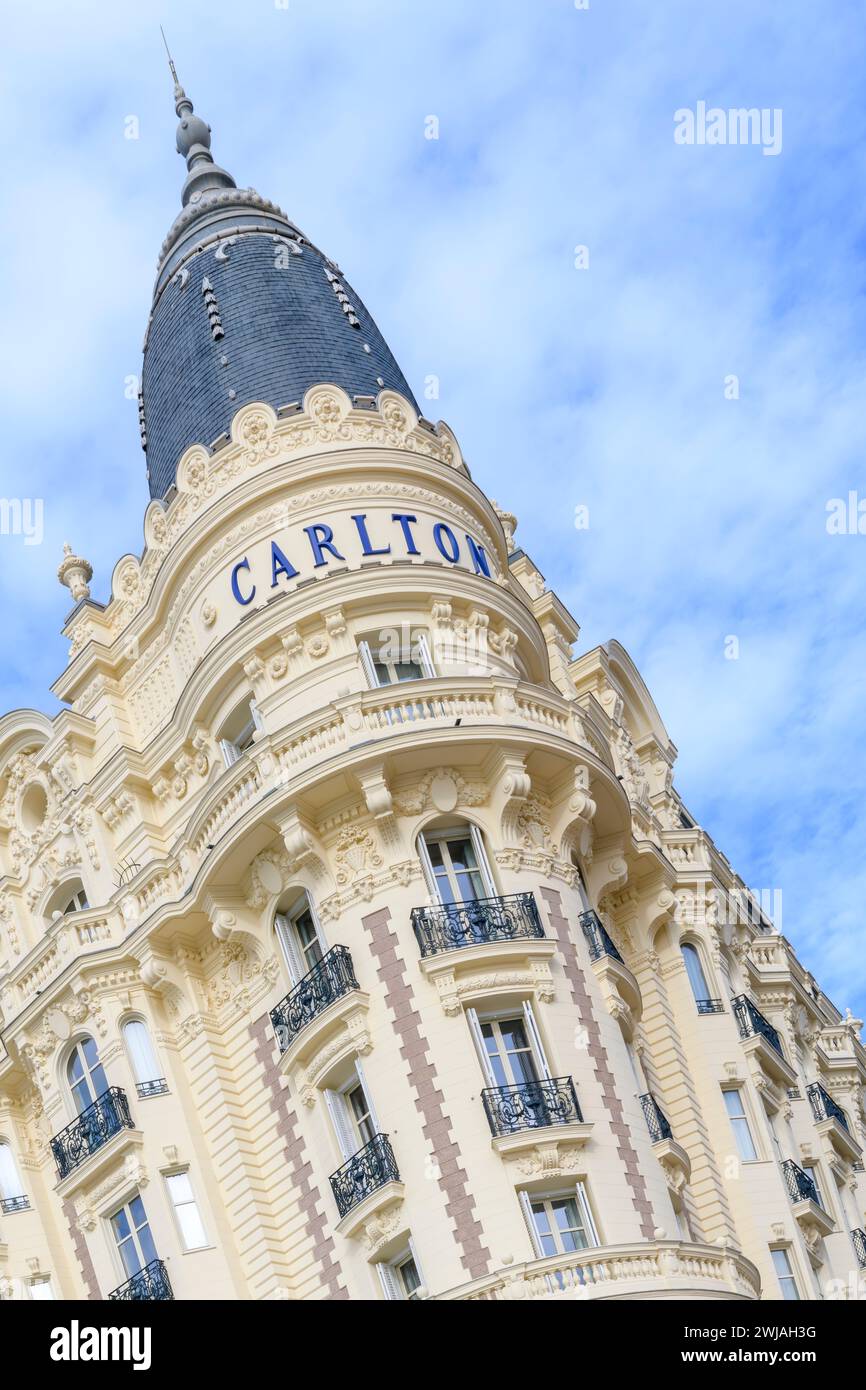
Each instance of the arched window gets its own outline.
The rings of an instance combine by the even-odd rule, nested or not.
[[[51,921],[71,913],[85,910],[90,906],[81,878],[74,878],[67,881],[54,891],[47,905],[46,917]]]
[[[711,998],[711,993],[707,983],[698,949],[692,944],[686,941],[681,948],[690,985],[695,999],[698,1004],[706,1003]]]
[[[23,1201],[27,1205],[22,1181],[20,1177],[14,1155],[10,1146],[7,1141],[0,1141],[0,1207],[4,1212],[15,1209]]]
[[[136,1083],[139,1096],[143,1098],[153,1094],[163,1094],[167,1089],[164,1079],[160,1076],[160,1068],[147,1025],[141,1019],[132,1019],[124,1024],[122,1031]]]
[[[76,1043],[67,1065],[67,1077],[78,1114],[86,1110],[101,1095],[108,1090],[108,1085],[95,1042],[87,1035]]]

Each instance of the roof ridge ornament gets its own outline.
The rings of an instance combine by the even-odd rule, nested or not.
[[[180,83],[175,65],[163,30],[160,26],[174,85],[175,109],[179,119],[176,140],[178,153],[185,158],[189,172],[183,186],[181,200],[184,207],[191,203],[197,203],[209,191],[236,188],[236,183],[229,173],[216,164],[211,153],[211,128],[200,116],[195,115],[193,104]]]

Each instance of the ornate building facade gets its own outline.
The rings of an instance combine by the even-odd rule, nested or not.
[[[864,1296],[866,1282],[865,1057],[858,1021],[839,1013],[681,802],[672,779],[676,751],[637,669],[616,641],[574,658],[577,625],[515,540],[516,521],[474,484],[452,431],[425,419],[377,327],[341,271],[278,208],[214,164],[207,127],[177,85],[178,147],[188,166],[181,211],[163,245],[146,339],[139,410],[151,491],[143,554],[117,563],[106,604],[90,597],[90,565],[68,549],[58,574],[72,594],[69,663],[53,689],[65,707],[55,718],[20,709],[0,719],[0,1294],[7,1299],[766,1299]]]

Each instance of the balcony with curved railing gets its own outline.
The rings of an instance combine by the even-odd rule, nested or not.
[[[583,1120],[573,1080],[568,1076],[521,1083],[504,1087],[486,1088],[482,1091],[482,1099],[490,1130],[495,1138],[530,1130],[566,1125],[583,1125]]]
[[[673,1138],[669,1121],[650,1092],[639,1097],[642,1108],[652,1143],[656,1144]]]
[[[395,1195],[391,1184],[400,1184],[400,1176],[393,1150],[387,1135],[379,1133],[329,1177],[330,1184],[341,1220],[349,1217],[351,1213],[377,1194],[390,1189],[389,1195]]]
[[[580,914],[580,925],[587,944],[591,961],[595,962],[605,956],[624,964],[623,959],[597,914],[594,910],[586,910]]]
[[[833,1218],[825,1209],[816,1183],[811,1175],[803,1170],[795,1161],[789,1159],[782,1162],[783,1177],[796,1219],[806,1233],[808,1239],[816,1235],[822,1237],[828,1235],[834,1228]]]
[[[330,949],[271,1012],[270,1016],[281,1054],[285,1053],[300,1035],[305,1030],[338,1000],[359,989],[350,952],[345,946],[337,945]]]
[[[174,1295],[167,1271],[162,1260],[155,1258],[123,1284],[108,1294],[108,1299],[116,1301],[174,1301]]]
[[[806,1094],[810,1104],[816,1129],[829,1144],[833,1151],[849,1162],[853,1163],[860,1159],[862,1154],[861,1148],[854,1136],[846,1114],[819,1082],[807,1084]]]
[[[797,1085],[797,1074],[786,1058],[779,1033],[748,996],[743,993],[732,1000],[732,1008],[740,1037],[747,1050],[757,1056],[763,1068],[773,1079],[782,1083],[786,1088]]]
[[[527,893],[490,897],[467,902],[431,905],[412,909],[411,916],[412,926],[423,959],[446,952],[507,941],[544,939],[545,935],[533,893]]]
[[[866,1268],[866,1233],[863,1229],[857,1228],[851,1231],[851,1237],[860,1268]]]
[[[602,986],[608,1008],[617,1003],[617,997],[627,1005],[636,1020],[640,1018],[642,1011],[642,999],[639,984],[595,911],[589,908],[580,914],[579,921],[594,971]]]
[[[49,1142],[61,1182],[93,1155],[126,1129],[134,1129],[126,1095],[120,1087],[110,1087]]]

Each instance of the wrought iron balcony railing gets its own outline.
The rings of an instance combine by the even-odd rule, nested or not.
[[[784,1054],[778,1032],[746,995],[739,995],[733,999],[732,1006],[741,1038],[745,1039],[757,1035],[763,1036],[784,1060]]]
[[[720,1014],[724,1012],[724,1005],[721,999],[714,998],[696,999],[696,1006],[698,1014]]]
[[[836,1119],[850,1134],[850,1129],[847,1117],[845,1113],[827,1092],[820,1083],[810,1083],[806,1088],[815,1121],[819,1122],[829,1119]]]
[[[271,1012],[271,1018],[281,1053],[285,1051],[304,1028],[338,998],[359,988],[354,972],[351,956],[347,948],[337,944],[330,949]]]
[[[866,1232],[862,1229],[858,1228],[851,1231],[851,1235],[859,1265],[866,1269]]]
[[[29,1198],[25,1195],[21,1195],[16,1197],[0,1199],[0,1213],[5,1214],[11,1214],[30,1209],[30,1205]]]
[[[412,926],[423,958],[459,948],[521,938],[541,939],[545,935],[534,896],[529,892],[511,895],[486,898],[472,901],[414,908],[411,914]]]
[[[154,1259],[125,1283],[109,1293],[108,1299],[122,1301],[174,1301],[174,1296],[169,1277],[162,1260]]]
[[[591,960],[595,961],[606,955],[624,964],[623,959],[594,910],[588,910],[580,914],[580,924],[588,946]]]
[[[582,1123],[583,1119],[572,1077],[546,1079],[498,1088],[485,1088],[481,1093],[491,1133],[497,1137],[531,1129],[573,1123]]]
[[[122,1088],[112,1087],[103,1093],[69,1125],[51,1140],[51,1148],[57,1167],[59,1177],[62,1181],[77,1167],[124,1128],[134,1128],[126,1096]]]
[[[650,1136],[653,1144],[672,1138],[672,1131],[668,1120],[650,1092],[640,1096],[640,1101],[646,1121]]]
[[[391,1182],[399,1181],[400,1177],[393,1151],[387,1135],[379,1133],[329,1178],[340,1217],[344,1216],[378,1189]]]
[[[165,1078],[154,1078],[156,1079],[137,1083],[136,1089],[139,1098],[146,1099],[155,1096],[169,1093],[169,1088]]]
[[[820,1207],[822,1205],[817,1187],[812,1177],[810,1176],[792,1160],[788,1159],[783,1162],[782,1169],[790,1199],[795,1203],[806,1200],[810,1200]]]

